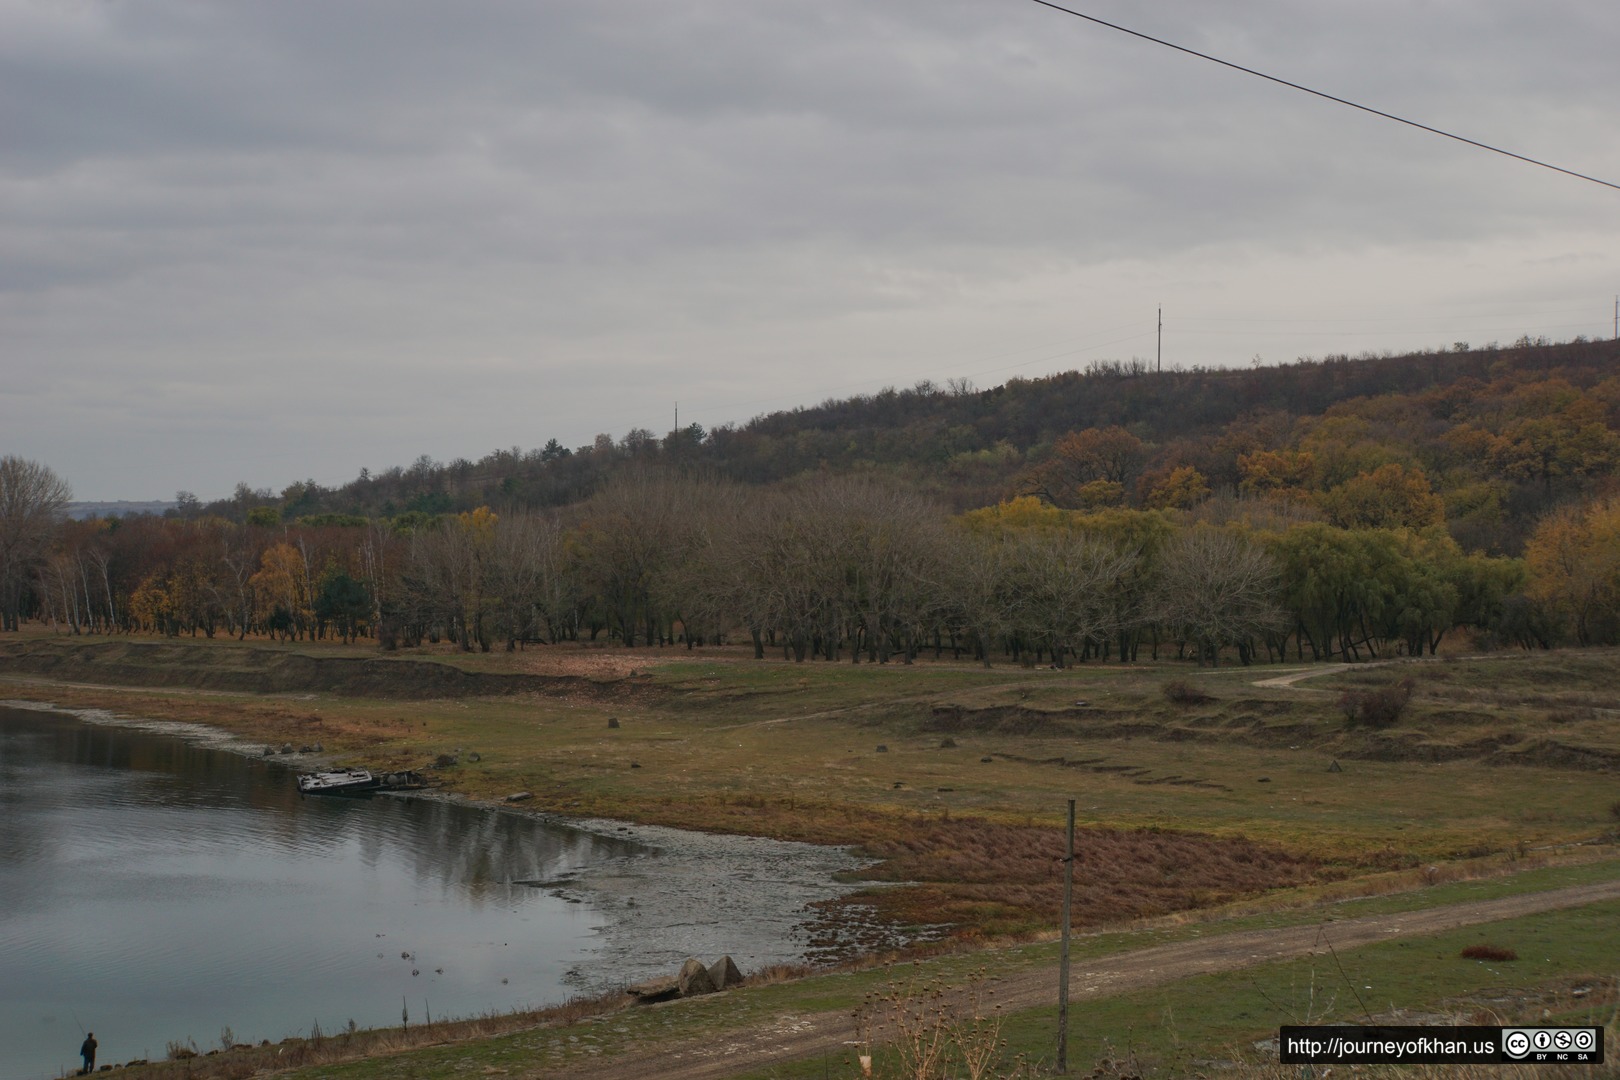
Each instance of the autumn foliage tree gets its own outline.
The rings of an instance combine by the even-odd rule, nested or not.
[[[1562,507],[1544,519],[1526,546],[1525,562],[1529,575],[1528,596],[1545,607],[1565,636],[1583,645],[1620,644],[1620,497],[1610,496],[1586,505]]]
[[[262,555],[259,570],[253,574],[248,583],[253,592],[257,609],[263,614],[264,626],[272,633],[288,640],[304,636],[312,627],[314,590],[306,551],[291,543],[283,542],[270,547]]]
[[[1428,478],[1419,469],[1410,469],[1398,463],[1388,463],[1366,473],[1361,473],[1322,494],[1317,501],[1329,522],[1342,528],[1421,529],[1442,523],[1444,519],[1444,503],[1432,490]]]
[[[1119,425],[1071,432],[1057,441],[1049,458],[1035,469],[1023,482],[1023,494],[1037,495],[1056,506],[1071,509],[1086,509],[1120,504],[1141,466],[1145,456],[1145,447],[1140,439]]]

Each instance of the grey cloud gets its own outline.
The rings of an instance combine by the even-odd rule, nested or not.
[[[556,434],[570,444],[661,416],[666,401],[700,388],[714,401],[789,404],[889,377],[900,382],[1003,350],[1009,334],[1074,335],[1123,308],[1321,304],[1357,272],[1388,293],[1386,311],[1449,288],[1548,297],[1620,270],[1600,242],[1617,225],[1613,194],[1242,76],[1026,3],[944,0],[873,4],[417,2],[195,4],[0,1],[0,332],[30,382],[29,453],[52,462],[59,417],[130,405],[132,438],[233,431],[240,456],[210,455],[215,475],[102,493],[83,476],[100,468],[90,447],[65,472],[83,494],[141,496],[274,483],[311,471],[277,438],[294,429],[315,454],[376,467]],[[1605,175],[1620,174],[1612,108],[1620,78],[1609,56],[1620,12],[1603,2],[1307,5],[1268,0],[1238,7],[1097,0],[1095,14],[1386,109]],[[1212,341],[1195,362],[1245,361],[1258,348]],[[478,431],[480,443],[445,449],[456,429]],[[1319,293],[1300,286],[1302,265],[1321,275]],[[1437,281],[1452,254],[1472,263]],[[629,370],[646,404],[621,392]],[[165,447],[153,472],[181,467]]]

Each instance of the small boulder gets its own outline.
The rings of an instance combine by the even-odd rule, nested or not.
[[[673,999],[680,994],[679,980],[673,976],[666,976],[639,983],[628,987],[626,991],[640,1003],[651,1003]]]
[[[611,729],[617,729],[621,726],[619,720],[615,717],[610,717],[607,722],[607,727]]]
[[[522,791],[507,795],[505,801],[509,803],[521,802],[533,798],[532,793],[527,791]]]
[[[722,957],[708,968],[708,974],[711,981],[716,990],[725,990],[741,984],[743,976],[729,955]]]
[[[717,988],[707,969],[699,959],[689,958],[683,965],[677,977],[679,992],[682,997],[697,996],[716,992]]]

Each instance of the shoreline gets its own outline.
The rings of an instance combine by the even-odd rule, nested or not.
[[[566,979],[575,993],[606,994],[642,980],[674,973],[692,955],[710,963],[726,954],[747,974],[777,965],[848,959],[843,955],[819,956],[813,943],[831,930],[825,904],[869,886],[850,877],[873,863],[846,847],[695,830],[606,818],[571,818],[545,810],[477,799],[443,790],[388,793],[387,797],[436,801],[640,846],[639,852],[577,867],[543,882],[511,877],[509,884],[543,889],[564,900],[588,904],[604,918],[587,945],[594,958],[570,970]],[[64,706],[50,701],[3,698],[0,708],[67,716],[81,722],[180,739],[197,746],[298,769],[314,769],[334,763],[333,756],[313,753],[265,754],[266,743],[252,741],[224,728],[195,722],[154,719],[101,707]],[[925,932],[891,941],[894,948],[928,939]],[[839,923],[851,922],[850,904],[838,911]]]

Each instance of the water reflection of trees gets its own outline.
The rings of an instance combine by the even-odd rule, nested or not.
[[[366,840],[379,851],[389,842],[397,843],[412,856],[413,871],[418,882],[464,886],[474,897],[513,881],[552,880],[571,870],[643,850],[640,845],[597,836],[570,828],[548,825],[523,816],[491,811],[481,811],[428,800],[401,800],[390,814],[395,828],[367,830]]]
[[[114,799],[123,807],[220,812],[208,822],[212,838],[269,856],[334,856],[351,847],[366,867],[403,866],[419,886],[436,885],[481,901],[513,881],[552,880],[571,870],[645,850],[634,842],[603,837],[513,813],[467,807],[440,800],[379,795],[361,800],[298,795],[294,767],[277,759],[255,759],[191,743],[176,737],[89,723],[60,714],[0,709],[4,735],[0,757],[0,813],[8,824],[0,833],[0,863],[15,866],[39,865],[85,800]],[[99,783],[95,771],[107,769],[106,783]],[[27,799],[28,813],[15,813]]]

